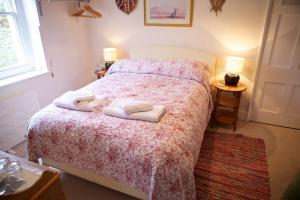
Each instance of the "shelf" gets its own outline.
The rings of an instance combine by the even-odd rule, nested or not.
[[[233,97],[221,96],[218,103],[220,106],[233,108],[237,107],[237,103],[235,99]]]
[[[216,120],[222,123],[226,123],[226,124],[230,123],[230,124],[235,122],[235,118],[233,112],[221,110],[219,110],[218,112],[217,110]]]

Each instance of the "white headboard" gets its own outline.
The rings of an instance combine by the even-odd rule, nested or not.
[[[166,59],[191,59],[199,61],[206,63],[211,67],[211,71],[214,73],[216,58],[212,55],[201,51],[196,49],[188,48],[173,47],[165,46],[150,46],[146,47],[143,47],[129,50],[129,57],[132,58],[145,58]]]

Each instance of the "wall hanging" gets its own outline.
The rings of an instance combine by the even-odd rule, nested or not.
[[[77,3],[78,7],[78,9],[74,12],[69,15],[73,16],[80,17],[97,18],[102,17],[102,14],[92,8],[88,3],[90,3],[90,0],[47,0],[51,2],[58,1],[73,2]],[[43,15],[41,7],[41,0],[35,0],[37,4],[38,9],[41,16]],[[81,6],[81,2],[82,3],[86,4],[83,6]]]
[[[117,6],[120,10],[128,15],[134,10],[137,4],[137,0],[115,0]]]
[[[101,13],[100,13],[95,10],[90,6],[88,5],[84,5],[86,6],[81,7],[75,12],[72,14],[71,14],[72,16],[85,17],[94,18],[98,18],[102,16]],[[88,15],[87,15],[83,13],[88,13]]]
[[[80,2],[90,3],[90,0],[48,0],[49,2],[54,1],[63,1],[76,2],[78,3],[78,7],[80,6]],[[39,16],[43,16],[43,12],[42,8],[41,3],[42,0],[35,0],[37,7],[37,11],[38,9]]]
[[[210,11],[212,12],[213,10],[217,16],[218,12],[222,12],[222,7],[225,2],[225,0],[210,0],[211,4],[212,7]]]
[[[175,0],[177,1],[171,0],[158,1],[156,0],[144,0],[144,24],[147,26],[177,26],[190,27],[192,26],[193,8],[193,0]]]

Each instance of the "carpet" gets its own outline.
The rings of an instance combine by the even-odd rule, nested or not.
[[[229,134],[206,131],[203,141],[198,161],[195,168],[195,175],[197,199],[223,199],[221,200],[230,199],[245,199],[254,200],[271,199],[271,194],[268,172],[268,168],[265,150],[265,145],[263,139],[257,139],[235,134]]]

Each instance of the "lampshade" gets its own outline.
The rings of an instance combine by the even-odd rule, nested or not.
[[[236,74],[242,72],[243,67],[244,63],[244,58],[229,56],[228,58],[227,56],[226,65],[226,71],[230,73]]]
[[[117,59],[117,52],[116,48],[104,48],[103,51],[103,57],[104,61],[116,61]]]

